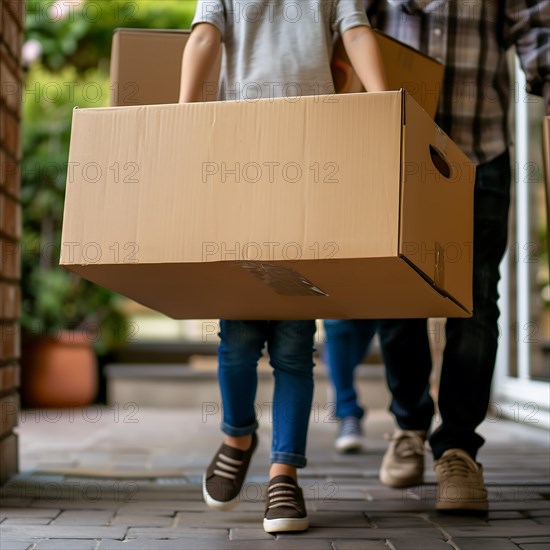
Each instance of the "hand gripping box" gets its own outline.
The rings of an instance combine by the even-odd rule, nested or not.
[[[61,264],[71,271],[175,318],[274,319],[433,317],[468,317],[472,308],[472,249],[474,165],[405,91],[300,98],[74,110],[62,240]]]

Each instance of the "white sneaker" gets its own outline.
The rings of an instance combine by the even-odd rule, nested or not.
[[[362,449],[363,445],[361,422],[359,418],[352,416],[345,416],[339,422],[339,433],[334,445],[339,453],[351,453],[358,452]]]
[[[390,438],[390,444],[383,458],[379,475],[380,481],[385,485],[396,488],[401,488],[423,484],[426,431],[418,431],[397,429]]]
[[[436,509],[442,511],[457,511],[486,512],[488,508],[487,493],[484,482],[482,465],[478,463],[464,450],[456,448],[447,450],[434,465],[438,483]]]

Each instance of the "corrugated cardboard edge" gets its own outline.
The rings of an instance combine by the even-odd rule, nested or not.
[[[438,286],[437,282],[433,280],[429,277],[404,255],[400,254],[400,258],[404,261],[430,286],[439,294],[443,297],[449,299],[454,303],[462,310],[470,316],[474,313],[447,292]]]
[[[120,47],[120,36],[117,29],[113,36],[112,45],[112,49],[110,65],[110,75],[118,74],[119,69]],[[116,102],[117,95],[116,88],[111,81],[110,92],[110,105],[116,105],[117,101]]]
[[[159,34],[157,33],[174,34],[190,34],[190,29],[161,29],[139,28],[129,28],[119,27],[114,29],[114,34],[121,33],[134,33],[139,34],[144,33]]]

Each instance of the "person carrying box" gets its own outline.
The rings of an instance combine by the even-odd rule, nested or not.
[[[426,319],[380,320],[378,330],[392,399],[391,410],[398,425],[381,465],[380,478],[384,484],[394,487],[407,487],[422,484],[424,474],[424,441],[428,439],[434,457],[437,482],[435,508],[442,512],[485,513],[488,509],[488,497],[481,464],[475,460],[484,440],[476,431],[487,411],[499,337],[499,314],[498,299],[499,265],[506,249],[511,176],[507,119],[512,96],[507,58],[508,48],[515,46],[531,93],[544,96],[547,111],[550,115],[550,0],[502,0],[498,2],[470,2],[462,0],[431,2],[411,0],[364,0],[365,7],[375,26],[384,32],[442,61],[446,69],[436,121],[477,166],[474,195],[473,282],[473,317],[448,319],[438,401],[442,423],[436,430],[428,434],[434,413],[434,404],[429,392],[431,361]]]
[[[183,55],[180,97],[181,103],[202,101],[204,89],[222,41],[224,48],[219,99],[244,101],[266,98],[321,95],[335,93],[330,64],[334,32],[342,35],[347,54],[367,91],[382,91],[388,88],[379,50],[360,0],[283,0],[276,2],[265,0],[199,0],[192,26],[192,32]],[[203,493],[207,506],[224,511],[235,506],[253,453],[257,445],[257,423],[254,410],[254,401],[257,383],[257,362],[266,343],[275,377],[271,463],[263,528],[268,532],[307,530],[309,524],[302,493],[297,481],[297,469],[306,466],[306,439],[313,392],[313,351],[314,321],[244,321],[222,320],[220,324],[219,377],[222,399],[224,440],[207,469],[203,484]]]

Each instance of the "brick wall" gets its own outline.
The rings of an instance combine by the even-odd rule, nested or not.
[[[23,38],[24,0],[1,0],[0,11],[0,483],[4,482],[17,471],[17,435],[12,432],[17,423],[17,414],[19,407],[19,372],[20,338],[18,320],[20,309],[20,248],[18,244],[21,234],[21,211],[19,202],[21,139],[21,94],[22,84],[21,51]]]

